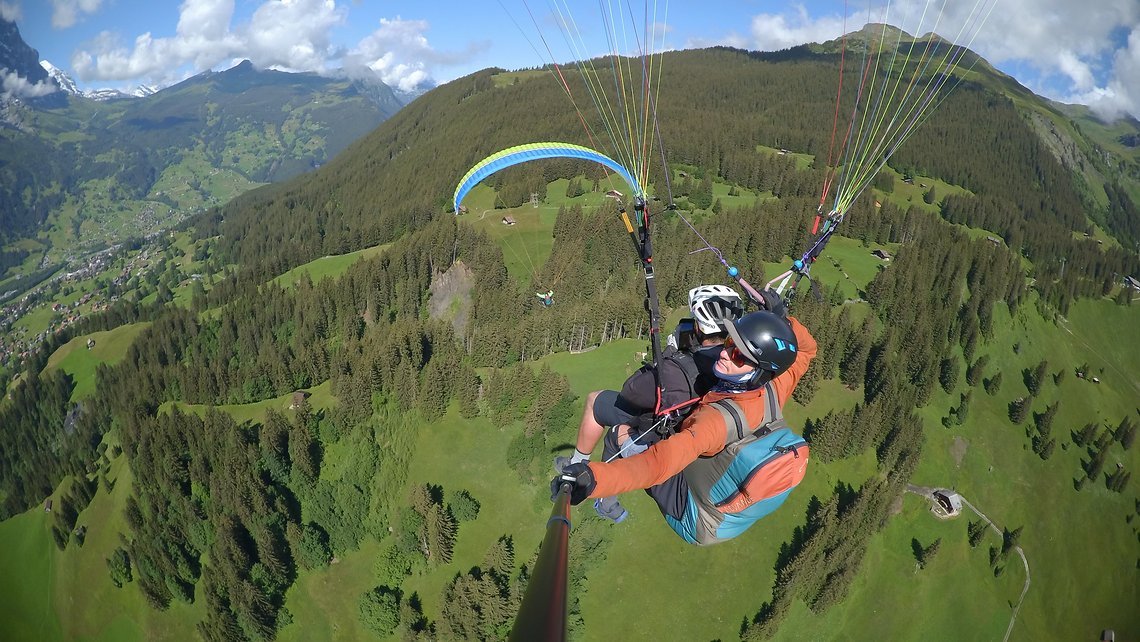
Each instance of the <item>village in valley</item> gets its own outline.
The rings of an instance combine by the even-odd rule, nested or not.
[[[154,233],[140,241],[112,246],[82,258],[72,258],[47,278],[22,290],[19,276],[8,279],[5,293],[0,291],[0,372],[16,373],[43,342],[90,315],[107,309],[121,298],[130,297],[141,303],[158,297],[161,289],[166,296],[173,290],[201,280],[202,274],[184,274],[192,258],[177,235]]]

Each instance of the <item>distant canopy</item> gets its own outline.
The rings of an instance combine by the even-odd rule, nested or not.
[[[485,158],[470,169],[459,182],[454,195],[454,211],[459,212],[461,201],[473,187],[492,174],[506,168],[529,161],[550,158],[570,158],[591,161],[600,164],[618,174],[631,188],[634,194],[643,194],[640,185],[628,170],[615,160],[595,150],[574,144],[555,142],[543,142],[520,145],[503,150]]]

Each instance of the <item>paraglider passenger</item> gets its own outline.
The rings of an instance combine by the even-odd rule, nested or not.
[[[545,292],[536,292],[535,296],[540,299],[540,300],[544,306],[549,307],[553,305],[553,296],[554,294],[552,290],[549,290]]]
[[[757,511],[734,514],[732,529],[722,529],[718,519],[724,519],[724,509],[718,514],[706,479],[698,479],[692,472],[701,468],[701,462],[722,461],[726,468],[736,453],[725,445],[732,442],[728,414],[716,401],[731,400],[743,416],[735,425],[760,426],[775,408],[767,408],[769,390],[781,409],[816,355],[817,345],[809,331],[787,312],[784,301],[773,290],[763,290],[765,308],[724,324],[729,334],[713,367],[716,383],[671,437],[658,441],[640,453],[605,463],[581,461],[581,453],[575,453],[579,461],[568,463],[550,485],[555,492],[562,483],[571,482],[571,503],[576,505],[588,497],[603,498],[642,488],[655,499],[668,524],[689,542],[700,544],[714,543],[737,535],[767,512]]]
[[[713,368],[727,334],[724,323],[740,318],[743,312],[743,301],[735,291],[725,285],[707,285],[690,289],[689,298],[692,319],[684,319],[669,339],[669,345],[662,353],[659,372],[662,389],[661,408],[670,418],[667,428],[674,428],[695,406],[697,400],[712,388],[715,381]],[[575,452],[570,456],[560,456],[555,459],[555,469],[561,473],[569,464],[588,461],[599,440],[604,436],[603,460],[609,460],[616,454],[626,457],[645,451],[649,445],[658,441],[667,430],[654,430],[654,411],[657,404],[656,382],[651,368],[646,365],[630,376],[619,391],[603,390],[589,393],[579,428]],[[599,514],[618,523],[629,515],[616,497],[607,496],[595,500],[594,507]]]

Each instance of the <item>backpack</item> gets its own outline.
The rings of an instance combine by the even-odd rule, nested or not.
[[[685,540],[698,545],[718,543],[737,536],[758,520],[776,510],[805,476],[809,455],[808,443],[802,436],[792,431],[784,419],[770,381],[765,387],[765,414],[761,424],[753,429],[745,425],[743,409],[732,399],[720,400],[709,405],[722,414],[726,428],[726,446],[712,457],[702,457],[689,464],[681,474],[686,482],[689,504],[680,520],[666,515],[667,522]]]

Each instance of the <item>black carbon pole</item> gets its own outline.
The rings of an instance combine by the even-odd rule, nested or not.
[[[568,552],[570,525],[569,514],[571,484],[565,481],[559,488],[536,563],[509,638],[510,642],[561,641],[566,639],[568,600]]]

